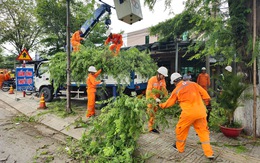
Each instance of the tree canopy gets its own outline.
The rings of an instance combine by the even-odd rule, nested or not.
[[[4,49],[8,49],[7,47],[3,46],[4,43],[8,43],[10,44],[14,47],[16,51],[12,53],[18,55],[25,47],[28,51],[39,43],[39,39],[41,32],[42,27],[41,27],[37,24],[37,20],[35,18],[34,13],[35,5],[36,5],[34,0],[29,0],[25,1],[21,0],[10,0],[6,1],[2,1],[0,5],[1,14],[0,15],[0,42],[1,44]]]
[[[44,27],[43,30],[45,36],[41,41],[42,45],[46,48],[39,53],[46,53],[44,54],[52,55],[58,52],[63,51],[66,45],[66,25],[67,21],[66,14],[66,0],[62,0],[58,1],[54,0],[36,0],[37,4],[37,8],[36,11],[38,20],[40,25]],[[94,0],[86,0],[85,2],[81,1],[71,1],[70,10],[71,11],[70,18],[70,24],[71,35],[80,28],[82,24],[93,16],[93,13],[96,6]],[[97,28],[94,28],[91,34],[88,39],[90,41],[94,43],[99,43],[103,42],[104,38],[101,33],[105,32],[104,24],[100,23]]]
[[[158,34],[163,37],[163,41],[178,37],[185,31],[189,31],[191,39],[196,41],[195,46],[190,46],[190,50],[197,54],[192,58],[201,58],[208,55],[213,56],[216,58],[222,58],[222,62],[218,63],[226,65],[234,62],[238,62],[244,71],[250,75],[252,73],[251,68],[253,59],[257,56],[252,54],[253,48],[252,50],[253,21],[252,10],[253,2],[246,0],[236,0],[238,1],[230,0],[185,0],[185,10],[180,14],[155,26],[151,27],[151,34]],[[145,0],[145,4],[151,9],[153,8],[157,0]],[[257,25],[257,36],[259,39],[260,31],[260,20],[258,19],[256,23]],[[171,2],[165,0],[165,6],[171,8]],[[257,8],[260,8],[260,2],[257,0]],[[260,11],[257,9],[257,17],[260,17]]]
[[[3,48],[10,51],[10,47],[3,47],[6,43],[12,46],[17,50],[13,53],[17,55],[24,49],[37,51],[38,54],[51,55],[65,50],[66,42],[66,27],[67,23],[66,10],[66,0],[30,0],[26,1],[20,0],[7,0],[0,4],[1,13],[0,16],[0,43]],[[70,36],[77,30],[79,29],[84,22],[92,17],[94,11],[98,6],[94,0],[71,0],[70,9]],[[99,22],[88,37],[88,41],[98,44],[103,43],[105,36],[104,34],[106,29],[103,20]]]

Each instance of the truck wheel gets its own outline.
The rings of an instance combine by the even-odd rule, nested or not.
[[[2,87],[2,91],[5,92],[9,91],[10,87],[8,83],[3,83]]]
[[[47,87],[43,87],[40,91],[40,97],[43,93],[44,94],[44,98],[46,102],[51,102],[53,98],[52,90],[51,89]]]

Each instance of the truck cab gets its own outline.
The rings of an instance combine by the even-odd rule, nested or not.
[[[35,71],[35,77],[34,84],[36,92],[39,92],[40,95],[44,93],[45,101],[49,102],[52,101],[53,97],[54,97],[53,92],[54,94],[54,89],[52,81],[50,81],[49,64],[48,66],[49,61],[43,61],[39,63]]]

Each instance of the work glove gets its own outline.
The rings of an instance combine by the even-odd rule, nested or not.
[[[160,103],[162,101],[158,98],[154,99],[156,100],[156,103]]]
[[[206,105],[207,110],[209,111],[213,110],[212,109],[210,102],[208,105]]]

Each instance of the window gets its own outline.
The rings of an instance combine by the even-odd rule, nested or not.
[[[38,71],[38,75],[41,75],[45,73],[49,70],[49,66],[48,63],[44,63],[42,64],[41,64]]]
[[[149,44],[149,35],[148,35],[146,36],[145,37],[145,44]]]

